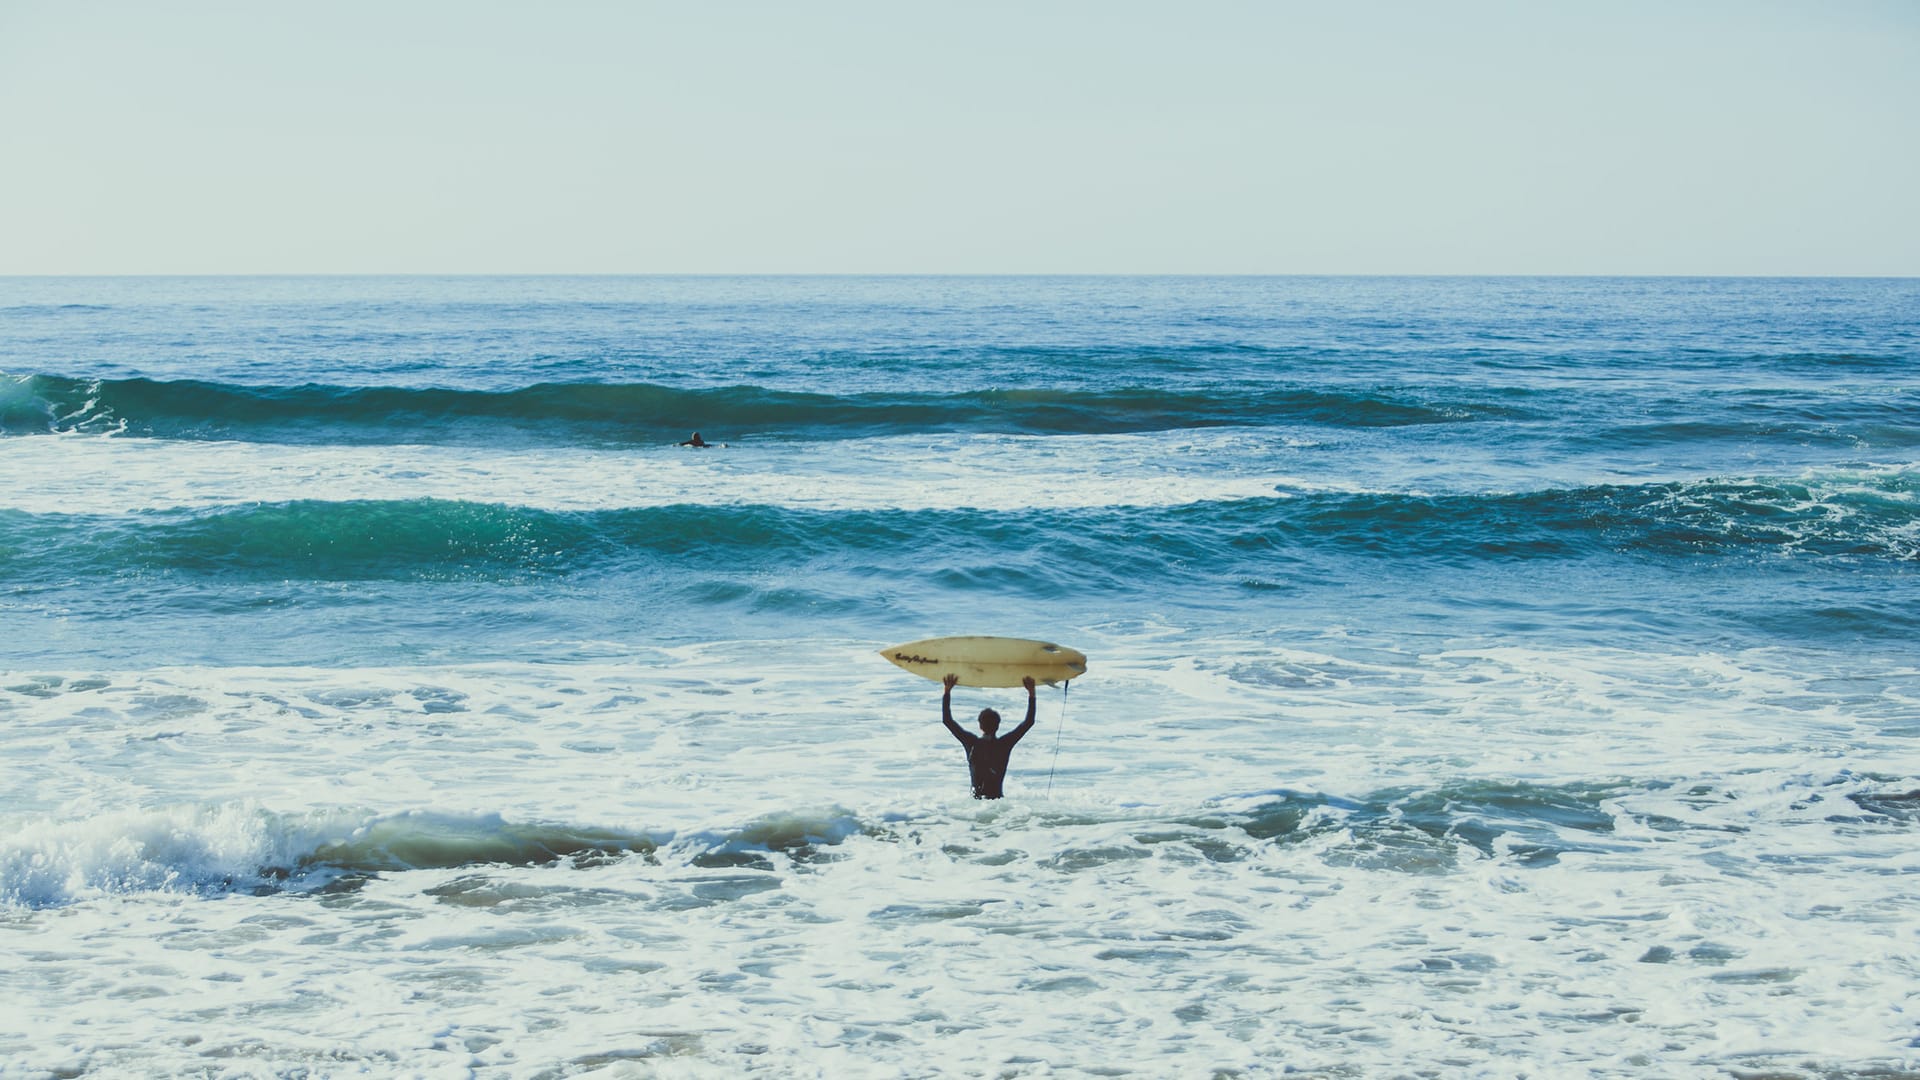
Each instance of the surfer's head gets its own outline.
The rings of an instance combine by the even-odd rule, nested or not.
[[[1000,717],[996,710],[988,708],[982,710],[978,718],[978,724],[984,734],[992,735],[998,728],[1000,724]]]

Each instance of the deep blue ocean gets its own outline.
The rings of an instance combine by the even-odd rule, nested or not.
[[[1417,1060],[1455,1075],[1717,1075],[1733,1069],[1920,1069],[1920,861],[1920,279],[965,277],[0,278],[0,729],[14,748],[0,795],[0,900],[17,1021],[0,1021],[0,1053],[27,1069],[408,1069],[427,1075],[559,1075],[636,1062],[772,1075],[1047,1074],[1143,1061],[1245,1076],[1291,1064],[1316,1075],[1389,1075]],[[1001,808],[971,804],[932,688],[872,655],[886,644],[959,632],[1047,638],[1088,652],[1090,674],[1047,702]],[[212,978],[191,1009],[142,988]],[[601,1011],[607,1000],[659,1018],[638,1031]],[[955,1035],[975,1020],[1006,1026],[1004,1043]]]

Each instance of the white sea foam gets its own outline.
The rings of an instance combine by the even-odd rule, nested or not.
[[[1678,484],[1675,506],[1714,510],[1697,501],[1717,483],[1765,482],[1806,487],[1804,494],[1783,491],[1781,509],[1840,521],[1876,499],[1909,507],[1920,495],[1910,484],[1920,462],[1848,463],[1786,474],[1713,476],[1649,466],[1561,474],[1453,453],[1429,460],[1353,436],[1336,446],[1279,431],[1224,428],[1138,434],[1037,437],[998,435],[893,436],[831,443],[746,444],[725,450],[533,448],[513,450],[445,445],[315,446],[271,443],[199,442],[76,435],[6,440],[9,483],[0,489],[0,508],[39,513],[114,514],[262,502],[441,499],[573,511],[688,505],[758,505],[826,510],[1056,509],[1171,506],[1314,493],[1437,495],[1451,493],[1497,494],[1615,484]],[[1878,539],[1907,554],[1916,549],[1915,523],[1879,526]]]
[[[572,664],[363,669],[227,668],[15,673],[0,683],[13,777],[0,806],[0,971],[34,986],[0,1015],[0,1056],[28,1075],[53,1071],[536,1075],[620,1065],[645,1075],[1047,1074],[1178,1061],[1175,1071],[1397,1075],[1413,1062],[1448,1075],[1501,1075],[1523,1059],[1541,1075],[1685,1075],[1741,1069],[1920,1068],[1911,1028],[1916,813],[1897,796],[1914,785],[1920,669],[1780,652],[1654,654],[1451,646],[1337,633],[1310,641],[1184,640],[1178,628],[1129,625],[1082,632],[1094,669],[1065,696],[1049,690],[1001,804],[966,800],[959,750],[936,724],[938,688],[886,667],[864,642],[720,642]],[[959,709],[1016,707],[1018,691],[959,691]]]
[[[252,502],[440,499],[503,503],[557,511],[681,505],[751,504],[826,509],[1014,509],[1168,505],[1269,496],[1311,484],[1276,468],[1246,465],[1248,457],[1277,460],[1302,447],[1298,441],[1242,431],[1071,437],[959,436],[894,437],[824,444],[745,445],[724,450],[477,449],[458,446],[306,446],[254,443],[212,443],[74,436],[7,440],[11,482],[0,493],[0,507],[40,513],[119,513]]]

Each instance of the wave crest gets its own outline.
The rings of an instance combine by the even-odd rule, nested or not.
[[[799,439],[845,438],[932,431],[962,431],[1028,434],[1110,434],[1283,422],[1361,428],[1451,423],[1525,414],[1511,403],[1464,396],[1450,401],[1391,391],[1350,392],[1238,386],[1172,392],[1138,386],[1099,390],[972,390],[954,393],[878,392],[838,395],[747,386],[684,388],[653,384],[545,383],[509,390],[327,386],[255,386],[191,380],[162,381],[144,378],[93,380],[39,374],[0,377],[0,434],[109,433],[161,438],[346,443],[524,440],[545,443],[649,444],[677,440],[696,427],[714,439],[753,434]]]
[[[1754,555],[1906,563],[1920,559],[1920,474],[1901,469],[1839,473],[1800,480],[1714,480],[1505,493],[1448,494],[1319,492],[1160,506],[1073,508],[1042,513],[969,509],[819,509],[758,505],[677,505],[566,512],[441,499],[293,502],[149,511],[128,515],[71,515],[0,511],[0,546],[22,579],[71,580],[73,575],[142,571],[316,580],[492,580],[600,569],[642,572],[694,562],[699,581],[738,573],[833,569],[855,574],[890,574],[929,549],[944,552],[933,577],[955,590],[1018,579],[1037,590],[1157,588],[1170,574],[1258,582],[1306,559],[1362,554],[1457,564],[1598,557],[1677,559]]]
[[[213,893],[323,890],[341,881],[412,870],[458,870],[472,867],[587,866],[630,855],[699,867],[753,865],[769,868],[772,854],[803,860],[866,830],[859,818],[840,808],[769,815],[731,828],[682,835],[558,824],[510,822],[497,814],[455,814],[420,811],[371,816],[340,811],[282,815],[248,804],[227,803],[124,812],[79,820],[35,822],[0,840],[0,904],[42,909],[109,895],[161,892]]]

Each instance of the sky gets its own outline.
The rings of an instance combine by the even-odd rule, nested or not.
[[[318,4],[0,0],[0,274],[415,273],[1031,273],[1920,275],[1920,0],[1575,2],[965,2],[334,2]]]

